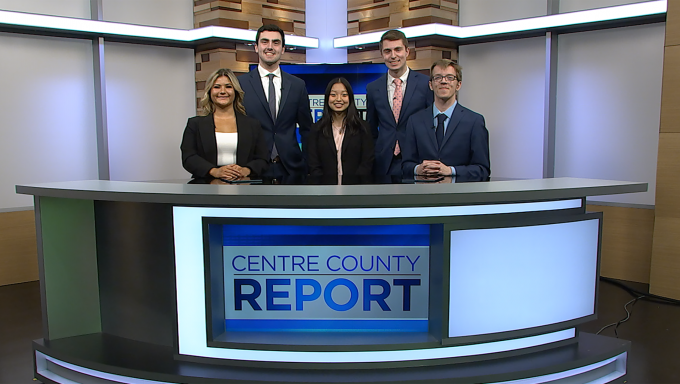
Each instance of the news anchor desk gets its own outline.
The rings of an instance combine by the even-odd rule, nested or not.
[[[336,185],[203,185],[102,181],[83,181],[17,186],[17,193],[35,195],[44,338],[34,342],[36,378],[42,382],[219,383],[433,382],[470,383],[608,382],[625,378],[628,341],[577,332],[576,325],[596,318],[602,214],[585,212],[585,196],[643,192],[648,188],[644,183],[565,178],[454,184]]]

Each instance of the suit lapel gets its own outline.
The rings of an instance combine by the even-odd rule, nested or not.
[[[443,137],[442,148],[450,138],[460,122],[463,116],[464,112],[463,108],[461,106],[458,102],[455,107],[447,127],[444,138]]]
[[[274,121],[273,117],[270,111],[268,102],[264,92],[264,85],[261,78],[260,79],[259,70],[256,68],[250,72],[250,77],[251,85],[255,93],[262,104],[266,112],[272,121]]]
[[[242,114],[235,112],[236,119],[237,131],[237,140],[236,163],[239,164],[243,164],[248,157],[248,150],[251,146],[251,138],[250,134],[251,130],[247,127]]]
[[[290,75],[281,71],[282,82],[281,85],[281,97],[278,110],[280,115],[283,110],[289,94],[292,82],[291,83]]]
[[[217,160],[217,146],[215,134],[215,126],[213,116],[214,115],[210,114],[201,119],[199,130],[201,139],[201,143],[205,152],[205,155],[208,160],[212,159],[216,164]]]
[[[430,141],[431,141],[432,147],[437,149],[438,153],[439,149],[437,145],[436,134],[436,123],[434,126],[433,123],[434,120],[433,115],[435,106],[433,105],[427,108],[430,112],[428,115],[429,120],[422,125],[422,126],[426,127],[426,133]]]
[[[404,96],[403,96],[401,109],[399,114],[400,120],[401,123],[401,117],[406,115],[405,112],[410,100],[411,100],[415,91],[416,86],[415,81],[415,72],[409,69],[409,75],[407,78],[406,88],[404,91]]]
[[[378,99],[382,99],[385,104],[385,109],[389,110],[389,114],[392,122],[396,125],[397,123],[390,105],[389,95],[388,90],[388,86],[387,82],[389,78],[389,74],[387,73],[379,79],[382,83],[381,87],[378,87],[380,94]],[[403,107],[403,102],[402,105]]]
[[[338,148],[336,148],[335,142],[332,130],[331,128],[331,136],[327,136],[323,135],[329,146],[329,148],[333,150],[334,157],[337,158],[337,154]],[[342,150],[342,149],[343,148],[339,149]]]

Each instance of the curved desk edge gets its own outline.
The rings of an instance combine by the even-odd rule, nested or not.
[[[259,185],[197,185],[150,182],[105,181],[95,180],[23,185],[16,185],[17,193],[38,196],[90,200],[160,203],[180,205],[216,205],[238,207],[336,207],[340,208],[361,207],[396,207],[499,203],[580,198],[591,196],[646,192],[648,187],[647,183],[573,178],[556,178],[528,180],[480,182],[476,183],[418,185],[412,184],[370,185],[336,185],[332,186],[314,185],[283,185],[279,186]]]

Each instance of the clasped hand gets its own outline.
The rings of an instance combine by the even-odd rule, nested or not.
[[[452,171],[450,167],[444,164],[437,160],[425,160],[420,164],[419,164],[416,170],[417,174],[424,175],[440,175],[444,176],[451,175]]]
[[[231,164],[223,166],[216,168],[212,168],[209,173],[213,177],[217,179],[235,180],[242,177],[249,176],[250,174],[250,169],[246,167],[242,167],[236,164]]]

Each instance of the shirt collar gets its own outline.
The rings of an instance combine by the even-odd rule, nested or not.
[[[258,64],[258,72],[261,78],[266,78],[269,73],[273,73],[276,77],[281,78],[281,70],[280,65],[275,71],[271,72],[270,72],[262,67],[262,66]]]
[[[453,112],[457,104],[457,100],[456,100],[453,105],[443,112],[440,112],[436,106],[436,105],[433,104],[432,108],[433,110],[433,118],[437,119],[436,118],[436,116],[441,113],[444,113],[447,117],[447,119],[450,119]]]
[[[402,83],[405,83],[407,80],[410,70],[410,69],[407,65],[405,73],[399,78],[402,80]],[[392,84],[395,78],[388,72],[388,80],[389,84]]]

